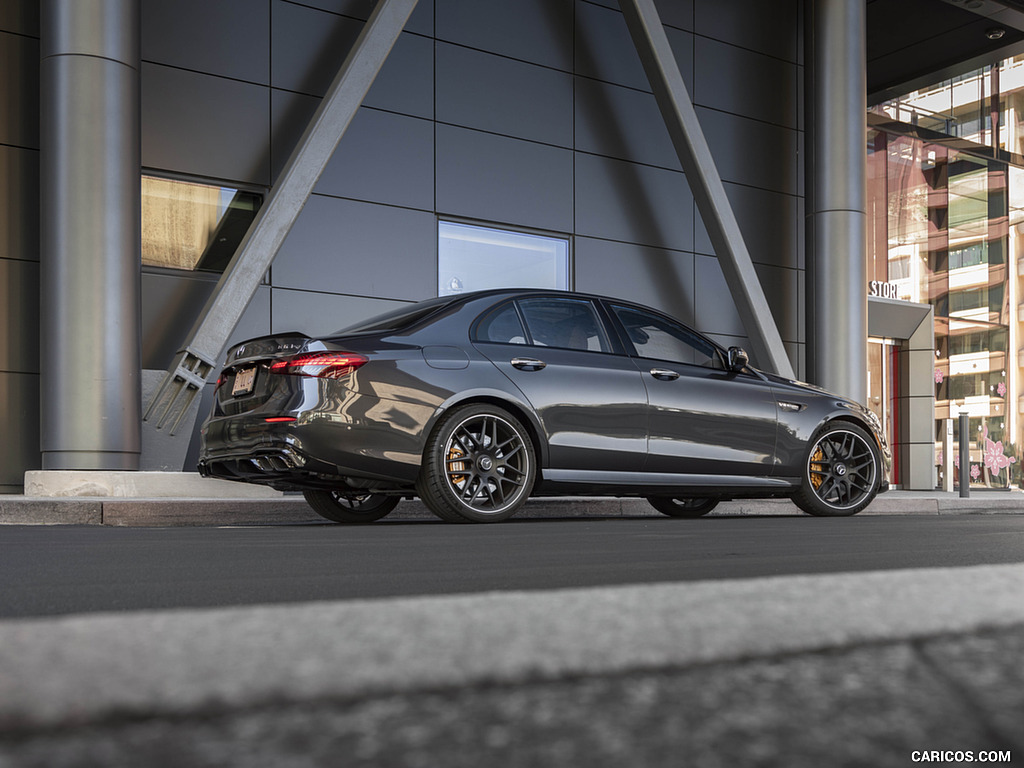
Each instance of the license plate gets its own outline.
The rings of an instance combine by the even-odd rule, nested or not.
[[[257,367],[251,367],[237,371],[235,377],[232,389],[232,396],[236,396],[248,394],[252,391],[254,384]]]

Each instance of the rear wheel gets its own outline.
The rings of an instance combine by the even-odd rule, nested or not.
[[[656,510],[670,517],[685,518],[694,518],[702,516],[708,513],[718,505],[718,500],[711,498],[691,498],[652,496],[646,499]]]
[[[306,501],[317,513],[329,520],[339,523],[368,523],[381,519],[393,511],[399,502],[399,497],[368,493],[364,494],[343,493],[338,491],[314,490],[304,490],[303,494]]]
[[[812,442],[803,470],[803,484],[792,500],[805,512],[818,516],[849,516],[863,510],[874,498],[877,493],[881,471],[881,461],[874,439],[858,426],[845,422],[838,422],[827,426]]]
[[[536,475],[535,451],[527,430],[516,418],[502,408],[488,404],[471,404],[453,409],[435,429],[427,443],[417,489],[422,500],[438,517],[451,522],[499,522],[512,516],[521,508],[531,493]]]

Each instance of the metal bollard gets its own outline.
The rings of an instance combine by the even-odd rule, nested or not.
[[[959,415],[959,424],[960,466],[959,471],[960,485],[959,498],[968,498],[970,494],[970,457],[969,444],[970,440],[969,429],[969,414],[962,411]]]

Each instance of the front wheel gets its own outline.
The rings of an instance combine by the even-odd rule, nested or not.
[[[343,493],[336,491],[314,490],[304,490],[303,494],[306,501],[322,517],[337,523],[368,523],[381,519],[393,511],[399,502],[400,497],[368,493],[363,494]]]
[[[670,517],[683,518],[695,518],[705,515],[715,508],[719,503],[717,499],[709,498],[680,498],[660,496],[651,496],[646,499],[656,510]]]
[[[816,516],[848,516],[861,512],[874,498],[880,485],[881,463],[879,452],[874,440],[860,427],[844,422],[838,422],[827,426],[812,443],[804,465],[802,485],[792,499],[803,511]]]
[[[417,487],[421,500],[439,517],[450,522],[497,522],[509,518],[521,508],[531,493],[536,476],[535,451],[527,430],[516,418],[502,408],[488,404],[469,404],[452,410],[441,422],[428,439]]]

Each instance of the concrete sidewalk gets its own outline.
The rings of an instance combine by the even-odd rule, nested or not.
[[[232,498],[170,497],[136,498],[97,496],[89,497],[39,497],[0,495],[0,524],[23,524],[27,525],[70,524],[134,526],[273,524],[324,522],[300,497],[292,495],[275,498]],[[1024,491],[1007,491],[973,491],[969,499],[962,499],[956,494],[937,492],[891,491],[881,495],[861,514],[872,515],[1024,514]],[[661,516],[643,499],[620,499],[596,497],[532,498],[518,518]],[[711,515],[800,515],[805,514],[788,500],[744,500],[721,503]],[[420,501],[402,501],[387,520],[437,520]]]
[[[403,768],[694,766],[878,767],[914,765],[920,751],[959,753],[1003,765],[1024,765],[1024,671],[1024,565],[1009,565],[475,595],[67,617],[0,622],[0,768],[80,766],[343,766]]]

